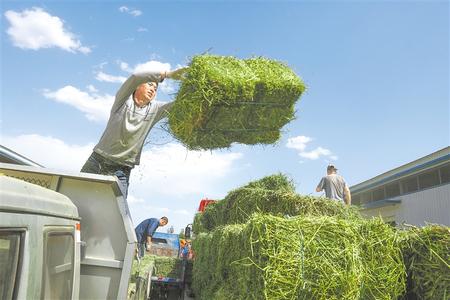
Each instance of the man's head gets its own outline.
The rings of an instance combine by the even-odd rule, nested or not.
[[[161,227],[167,225],[168,223],[168,218],[164,216],[160,218],[159,223],[159,224]]]
[[[147,82],[138,86],[134,93],[134,101],[137,106],[141,107],[146,105],[152,101],[155,98],[158,86],[158,82]]]
[[[333,164],[329,164],[327,167],[327,174],[331,174],[336,173],[337,169],[338,170]]]

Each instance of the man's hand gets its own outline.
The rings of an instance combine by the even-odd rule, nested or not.
[[[346,204],[349,206],[351,205],[351,193],[348,187],[346,185],[344,191],[345,198],[344,196]]]
[[[172,71],[168,71],[165,73],[165,77],[168,78],[176,80],[182,80],[184,77],[185,73],[188,69],[188,67],[183,67]]]

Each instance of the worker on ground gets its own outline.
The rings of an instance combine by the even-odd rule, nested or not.
[[[347,205],[351,205],[351,196],[350,191],[343,177],[337,174],[337,168],[331,164],[327,166],[327,175],[323,177],[316,188],[316,192],[320,192],[323,190],[325,190],[326,197],[332,199],[345,202]]]
[[[137,239],[138,247],[138,252],[137,254],[139,259],[145,256],[145,251],[150,251],[151,247],[152,237],[158,227],[162,227],[168,224],[168,218],[164,216],[159,219],[153,218],[147,219],[141,222],[135,229]]]
[[[154,101],[159,84],[166,78],[181,80],[187,68],[182,68],[174,71],[158,72],[145,72],[135,73],[128,78],[122,85],[116,94],[114,103],[111,109],[110,116],[106,128],[98,144],[94,147],[93,152],[80,171],[83,172],[117,176],[123,195],[127,197],[129,181],[131,171],[135,165],[139,165],[142,149],[146,138],[150,130],[158,121],[167,116],[173,102],[166,103]]]

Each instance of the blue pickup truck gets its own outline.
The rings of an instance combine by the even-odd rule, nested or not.
[[[155,255],[156,257],[151,278],[151,288],[150,299],[184,299],[184,285],[185,261],[179,258],[180,248],[179,235],[175,234],[156,232],[155,233],[152,238],[152,244],[150,254]]]

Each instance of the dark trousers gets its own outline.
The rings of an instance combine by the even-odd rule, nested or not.
[[[93,152],[84,165],[81,170],[81,172],[91,173],[95,174],[108,175],[116,176],[119,181],[119,186],[125,199],[127,198],[130,174],[132,168],[130,167],[114,163],[114,162],[103,157],[99,153]]]
[[[143,258],[145,254],[146,250],[146,242],[144,242],[142,243],[138,242],[138,256],[139,258]]]

